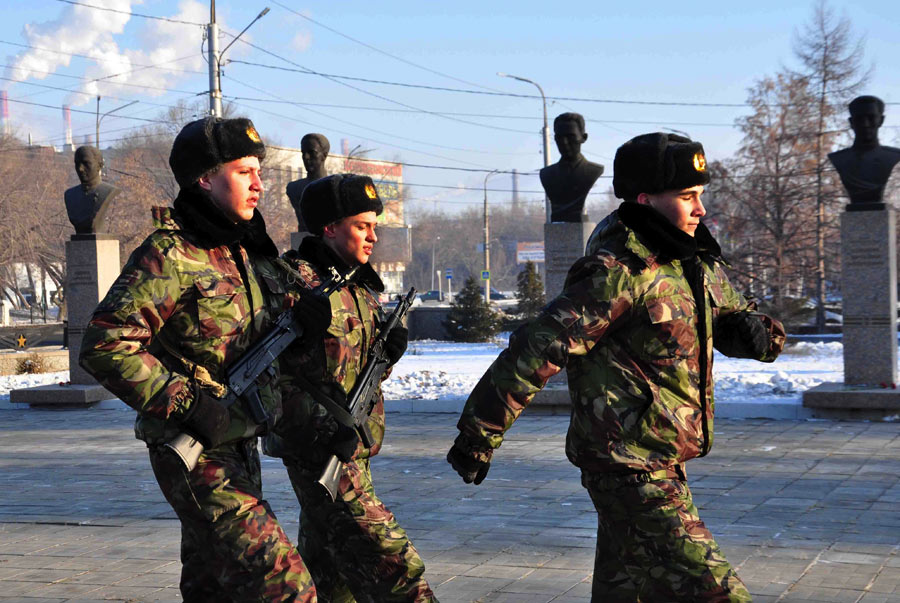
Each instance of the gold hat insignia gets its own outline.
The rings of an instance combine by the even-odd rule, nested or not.
[[[375,187],[371,184],[365,184],[365,192],[368,198],[373,200],[377,198],[377,193]]]
[[[704,155],[700,153],[695,153],[693,157],[693,165],[696,171],[701,172],[706,171],[706,160]]]
[[[255,143],[262,143],[261,139],[257,131],[253,125],[249,125],[246,131],[247,136]]]

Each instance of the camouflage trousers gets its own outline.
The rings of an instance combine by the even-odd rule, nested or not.
[[[289,476],[301,507],[298,547],[313,576],[320,603],[429,603],[438,601],[423,576],[424,563],[393,514],[374,493],[368,458],[343,465],[336,501],[332,502],[315,483],[320,475],[285,461]]]
[[[316,603],[317,599],[311,576],[302,559],[279,524],[267,502],[262,499],[260,462],[255,438],[204,451],[196,468],[188,473],[175,455],[162,446],[150,447],[151,465],[164,495],[181,521],[181,552],[182,570],[180,588],[184,601],[251,602],[266,601]]]
[[[663,471],[624,477],[582,475],[582,483],[587,488],[598,514],[598,528],[592,592],[592,601],[596,603],[674,602],[678,601],[705,602],[750,602],[751,596],[700,518],[680,466],[676,471]]]

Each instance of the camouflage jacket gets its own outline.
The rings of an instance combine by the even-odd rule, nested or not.
[[[255,243],[245,238],[216,246],[208,238],[224,240],[231,238],[196,214],[190,219],[177,209],[186,205],[183,191],[171,212],[170,208],[153,208],[155,231],[133,252],[122,271],[96,309],[84,335],[79,363],[109,390],[138,412],[135,428],[136,436],[151,445],[167,441],[180,431],[179,422],[187,415],[194,398],[194,388],[210,381],[221,384],[224,380],[224,369],[269,328],[269,322],[286,304],[283,272],[277,265],[277,250],[266,234],[258,212],[251,222],[262,226]],[[258,428],[240,402],[230,406],[231,424],[226,440],[256,436]],[[280,414],[280,396],[273,385],[262,388],[263,401],[270,413]]]
[[[501,444],[503,435],[550,377],[566,367],[573,410],[565,447],[571,463],[590,473],[656,471],[707,453],[713,441],[713,327],[721,314],[756,309],[728,282],[718,246],[702,224],[695,240],[677,230],[662,215],[648,207],[625,203],[595,228],[584,257],[571,267],[562,294],[547,305],[535,320],[518,329],[468,399],[458,425],[477,454],[487,455]],[[784,332],[780,323],[760,314],[770,334],[770,347],[758,360],[772,362],[784,346]],[[734,355],[751,356],[736,333],[717,333],[717,347]]]
[[[330,297],[332,320],[323,339],[311,342],[301,339],[281,355],[282,381],[282,395],[286,405],[291,403],[290,421],[285,420],[276,425],[274,434],[265,439],[265,452],[273,456],[289,458],[309,468],[319,468],[329,455],[319,443],[330,436],[325,410],[308,391],[311,385],[338,403],[352,390],[363,367],[370,348],[385,319],[376,295],[384,289],[378,274],[365,263],[349,285],[333,292]],[[295,300],[307,289],[316,287],[327,277],[323,277],[332,265],[342,274],[349,269],[317,236],[305,237],[298,250],[288,252],[282,257],[295,272],[288,286],[289,295]],[[383,399],[379,391],[378,400],[367,422],[376,444],[367,449],[360,443],[354,456],[358,459],[374,456],[381,448],[385,427]]]

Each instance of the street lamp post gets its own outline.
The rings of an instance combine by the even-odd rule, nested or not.
[[[487,192],[487,182],[490,177],[498,172],[498,170],[493,170],[486,175],[484,181],[484,225],[483,229],[484,243],[484,269],[487,273],[488,277],[485,281],[484,290],[485,302],[490,305],[490,280],[489,276],[490,272],[490,250],[489,217],[489,212]]]
[[[550,138],[548,125],[547,106],[545,94],[541,86],[535,82],[526,78],[501,72],[497,72],[498,76],[510,78],[531,84],[537,87],[541,95],[543,110],[543,126],[542,131],[543,149],[544,167],[550,166]],[[551,209],[549,200],[545,193],[545,204],[546,222],[550,223]]]
[[[441,237],[440,236],[436,236],[432,243],[431,273],[431,291],[435,290],[434,289],[435,277],[435,247],[436,241],[439,241]]]
[[[222,58],[227,50],[257,21],[267,14],[270,9],[266,7],[219,53],[218,48],[218,27],[216,21],[215,0],[211,0],[210,9],[210,22],[207,27],[209,78],[210,85],[209,94],[209,112],[212,117],[223,117],[221,98],[221,74]]]
[[[100,112],[100,103],[101,97],[99,94],[97,97],[96,122],[95,141],[96,147],[99,151],[100,147],[100,124],[103,118],[115,112],[140,102],[136,100],[116,108],[101,115]]]

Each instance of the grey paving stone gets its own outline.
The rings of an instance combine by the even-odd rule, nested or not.
[[[900,603],[900,430],[892,424],[752,419],[716,421],[716,444],[709,456],[688,463],[688,476],[701,516],[759,602],[819,601]],[[524,413],[497,454],[488,479],[479,487],[462,484],[443,458],[455,434],[455,417],[448,415],[389,413],[386,447],[373,461],[376,489],[407,530],[426,561],[426,574],[442,603],[489,601],[583,603],[589,601],[597,516],[575,469],[565,460],[564,441],[569,418]],[[96,601],[107,598],[179,601],[179,525],[152,477],[144,445],[133,439],[131,411],[89,409],[60,413],[0,409],[0,600]],[[298,507],[280,460],[264,459],[263,477],[267,498],[290,536],[296,537]]]

